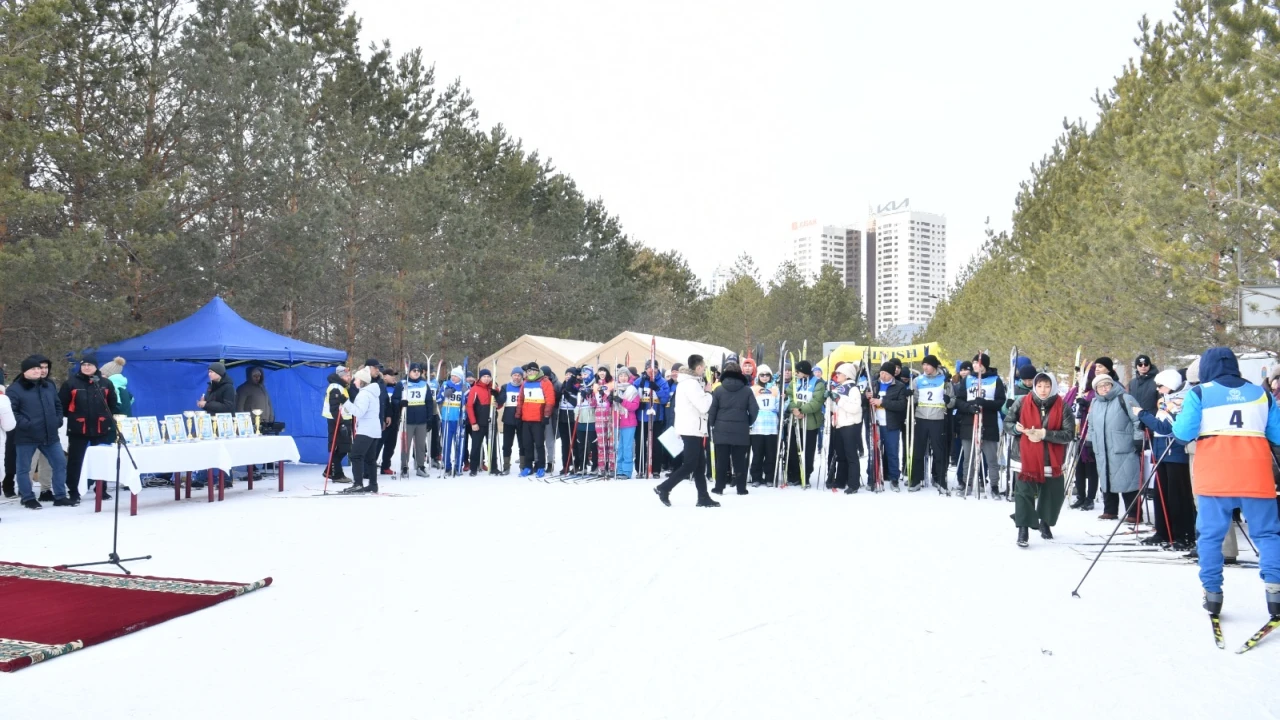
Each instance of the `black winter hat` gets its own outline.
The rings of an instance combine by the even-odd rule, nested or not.
[[[973,362],[980,362],[984,368],[990,368],[990,358],[988,354],[984,353],[977,353],[973,358]]]
[[[933,355],[927,355],[922,359],[922,364],[929,365],[936,369],[941,367],[941,363],[937,357]]]
[[[421,363],[415,363],[410,364],[409,368],[409,372],[416,371],[422,372],[423,368]]]
[[[208,365],[208,370],[212,371],[218,374],[220,377],[225,378],[228,373],[224,364],[220,362],[215,362]]]
[[[490,369],[484,368],[479,371],[479,377],[483,378],[483,377],[487,376],[492,377],[492,373]]]
[[[957,372],[967,370],[972,371],[973,366],[971,361],[962,361],[959,366]]]
[[[880,367],[879,372],[887,372],[891,375],[896,376],[896,367],[892,361],[885,361]]]
[[[540,369],[536,361],[530,361],[523,366],[524,371],[536,371]]]
[[[805,375],[812,375],[812,364],[806,360],[801,360],[796,365],[796,372]]]
[[[1136,357],[1134,363],[1135,367],[1140,365],[1144,365],[1151,366],[1151,358],[1147,355],[1143,354]]]
[[[677,362],[672,365],[669,372],[678,372],[685,366],[681,363]]]
[[[24,373],[29,370],[38,367],[43,363],[48,363],[49,361],[44,355],[34,354],[25,358],[21,363],[21,372]]]
[[[1114,374],[1114,364],[1112,359],[1104,356],[1105,357],[1100,357],[1095,360],[1095,364],[1101,364],[1106,368],[1109,374]]]
[[[98,367],[98,359],[96,353],[91,351],[86,351],[81,355],[80,364],[91,364]]]
[[[1019,368],[1018,373],[1019,380],[1033,380],[1036,376],[1038,374],[1036,369],[1032,364],[1028,363]]]
[[[579,375],[580,371],[578,367],[571,366],[565,369],[566,376],[575,376]]]
[[[380,362],[375,358],[370,358],[365,361],[364,366],[367,367],[372,367],[381,368]]]

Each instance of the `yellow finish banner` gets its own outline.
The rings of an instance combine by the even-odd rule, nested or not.
[[[879,365],[895,357],[899,358],[904,364],[918,367],[926,356],[934,354],[944,366],[950,367],[945,353],[937,343],[925,343],[892,347],[884,346],[870,346],[870,361],[873,368],[878,370]],[[858,372],[862,371],[861,365],[869,347],[864,345],[841,345],[833,352],[830,357],[817,365],[823,369],[823,378],[830,378],[830,369],[846,362],[853,363],[858,366]]]

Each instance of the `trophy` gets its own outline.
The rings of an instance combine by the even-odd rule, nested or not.
[[[260,427],[261,416],[263,412],[261,409],[254,409],[251,411],[254,417],[255,431],[255,436],[261,436],[261,432]]]
[[[184,411],[183,415],[186,421],[188,433],[188,437],[195,440],[195,427],[194,425],[195,411]]]

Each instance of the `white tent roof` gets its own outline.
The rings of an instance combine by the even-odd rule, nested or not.
[[[595,342],[574,340],[542,336],[529,335],[528,338],[565,358],[573,359],[582,357],[593,351],[602,344]]]

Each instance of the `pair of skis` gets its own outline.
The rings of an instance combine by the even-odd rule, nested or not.
[[[868,402],[869,416],[867,421],[870,427],[870,447],[868,469],[868,485],[875,493],[883,492],[883,463],[878,418],[879,411]],[[874,389],[879,385],[878,375],[873,377],[871,369],[871,350],[869,344],[864,355],[864,369],[867,375],[867,393],[868,401],[875,394]]]
[[[1273,616],[1237,650],[1235,654],[1242,654],[1254,648],[1275,629],[1280,626],[1280,616]],[[1216,645],[1219,649],[1227,649],[1221,626],[1219,614],[1210,614],[1210,617]]]

